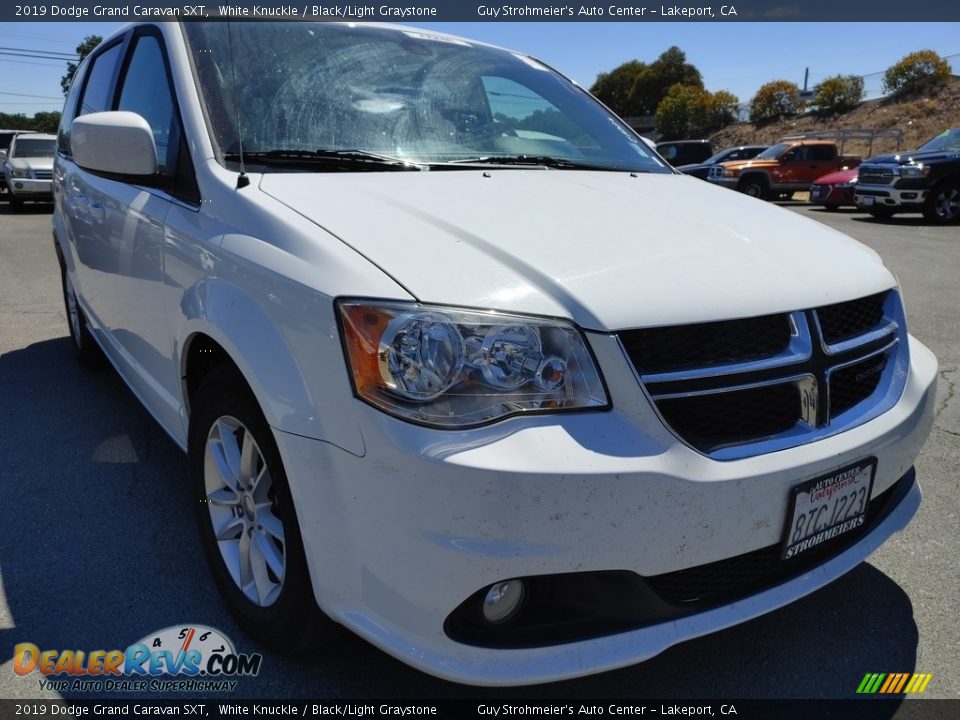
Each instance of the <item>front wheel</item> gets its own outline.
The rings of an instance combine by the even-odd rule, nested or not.
[[[944,224],[960,220],[960,183],[949,181],[940,184],[930,192],[924,205],[923,213],[925,218],[931,223]]]
[[[746,195],[760,199],[766,199],[768,195],[768,186],[765,180],[761,178],[748,178],[739,182],[738,190]]]
[[[216,585],[234,619],[250,636],[263,645],[280,652],[295,653],[310,649],[337,627],[316,607],[300,533],[285,472],[273,434],[247,384],[231,366],[214,369],[203,381],[193,401],[188,440],[188,460],[197,503],[197,519],[201,539]]]

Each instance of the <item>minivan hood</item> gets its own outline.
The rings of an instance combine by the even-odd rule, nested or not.
[[[385,271],[420,301],[571,318],[585,328],[608,330],[745,317],[840,302],[891,288],[896,283],[872,250],[827,227],[776,206],[681,175],[555,170],[486,170],[363,173],[263,174],[260,189],[339,238]]]

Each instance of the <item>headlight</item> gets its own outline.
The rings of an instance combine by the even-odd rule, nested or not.
[[[450,428],[479,425],[515,414],[608,407],[604,386],[581,332],[570,323],[558,320],[405,303],[349,300],[339,302],[342,335],[355,391],[359,398],[390,414],[427,425]]]
[[[13,168],[11,172],[12,177],[19,178],[30,178],[30,173],[29,169]]]
[[[915,165],[907,165],[900,168],[901,177],[908,178],[914,178],[925,177],[930,173],[930,168],[921,164]]]
[[[837,184],[835,187],[838,189],[848,189],[854,187],[856,184],[856,180],[854,180],[849,182]]]

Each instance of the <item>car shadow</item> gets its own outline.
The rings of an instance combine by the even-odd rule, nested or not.
[[[259,677],[242,679],[234,696],[254,698],[367,697],[519,699],[533,698],[850,698],[866,672],[909,672],[915,668],[918,637],[910,598],[893,580],[866,562],[829,586],[785,608],[739,626],[681,644],[644,663],[595,676],[540,686],[504,689],[470,688],[421,674],[350,634],[317,653],[293,659],[260,649],[240,631],[219,601],[200,550],[184,457],[112,371],[86,372],[75,363],[69,340],[64,336],[0,355],[0,456],[4,462],[0,481],[0,613],[6,604],[13,626],[0,630],[0,666],[10,662],[15,644],[28,641],[43,649],[121,649],[157,630],[182,623],[204,624],[224,631],[241,652],[263,652],[264,659]],[[4,684],[25,697],[53,697],[39,688],[37,673],[19,678],[10,673]],[[64,691],[63,698],[91,698],[110,694]],[[892,716],[899,703],[882,704]]]
[[[828,215],[848,215],[860,213],[864,213],[865,212],[854,207],[839,207],[833,210],[828,210],[826,207],[810,205],[810,212]]]
[[[9,200],[9,194],[0,195],[0,215],[4,214],[11,215],[28,215],[51,214],[54,210],[54,203],[50,202],[46,203],[42,202],[28,202],[20,206],[20,210],[15,210]]]
[[[867,214],[860,217],[853,218],[854,221],[870,224],[875,224],[890,225],[908,227],[919,227],[923,226],[940,227],[939,223],[934,223],[926,220],[922,215],[895,215],[891,217],[877,217]]]

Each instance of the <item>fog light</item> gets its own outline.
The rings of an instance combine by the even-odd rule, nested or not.
[[[483,614],[486,621],[492,624],[501,624],[513,618],[520,609],[525,593],[524,585],[522,580],[511,580],[500,582],[493,585],[486,594],[483,604]]]

